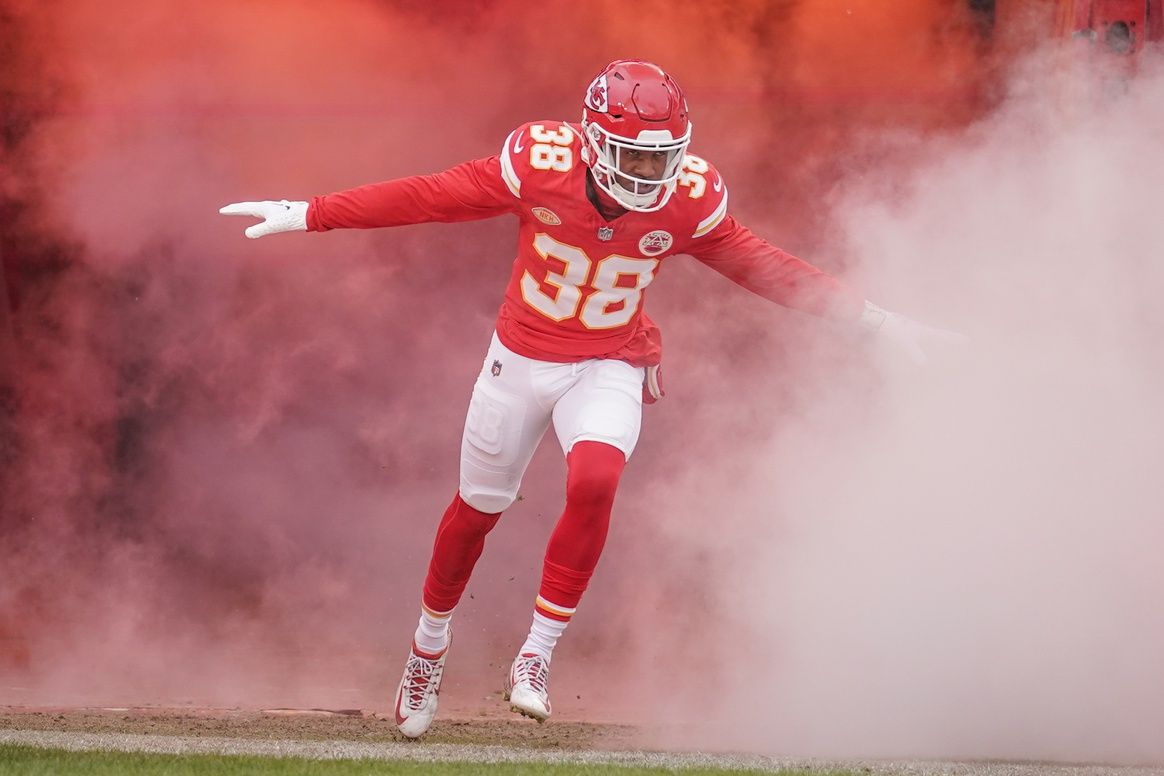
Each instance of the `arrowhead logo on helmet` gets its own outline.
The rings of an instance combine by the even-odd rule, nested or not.
[[[607,84],[605,75],[599,75],[591,84],[588,91],[586,103],[592,110],[600,112],[606,112],[607,108]]]

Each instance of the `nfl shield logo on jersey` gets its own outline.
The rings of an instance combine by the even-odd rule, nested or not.
[[[662,230],[655,230],[644,235],[639,242],[639,249],[642,254],[649,257],[656,256],[664,252],[670,248],[673,242],[673,237],[669,232]]]
[[[612,227],[604,227],[599,228],[597,232],[597,238],[602,241],[609,241],[612,239],[614,231]]]
[[[502,370],[502,363],[498,360],[494,360],[491,368],[491,372],[494,377],[499,376]]]

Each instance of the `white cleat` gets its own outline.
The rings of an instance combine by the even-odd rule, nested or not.
[[[541,656],[529,652],[516,656],[506,680],[503,698],[510,703],[511,710],[542,723],[551,715],[551,706],[548,695],[549,660]]]
[[[395,706],[395,718],[398,729],[407,738],[416,738],[424,734],[432,724],[438,705],[438,697],[445,659],[448,651],[448,646],[439,655],[430,655],[419,651],[414,643],[411,648],[410,653],[398,691]]]

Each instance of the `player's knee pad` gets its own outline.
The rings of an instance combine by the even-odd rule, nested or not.
[[[460,492],[461,497],[468,505],[481,512],[493,514],[504,512],[516,499],[516,489],[512,492],[500,492],[477,488],[462,481]]]

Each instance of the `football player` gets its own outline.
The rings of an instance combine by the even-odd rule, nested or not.
[[[542,722],[552,714],[547,682],[553,650],[577,609],[604,546],[619,478],[639,438],[642,404],[661,398],[659,330],[643,310],[645,290],[668,258],[687,253],[745,288],[784,306],[866,327],[888,337],[920,360],[924,338],[943,334],[873,305],[851,288],[756,236],[728,214],[728,188],[713,164],[687,151],[693,133],[687,103],[677,83],[656,65],[637,60],[618,60],[605,67],[585,90],[580,123],[542,120],[514,128],[496,155],[463,163],[438,174],[401,178],[300,201],[243,202],[225,206],[220,213],[263,219],[244,231],[252,239],[279,232],[384,227],[435,221],[463,221],[513,213],[519,218],[518,250],[486,357],[473,389],[461,445],[460,484],[439,525],[422,593],[420,618],[395,701],[396,723],[405,737],[420,737],[432,725],[450,638],[449,624],[490,530],[516,497],[523,475],[544,432],[552,424],[567,462],[565,508],[548,542],[529,632],[505,679],[505,697],[513,710]]]

